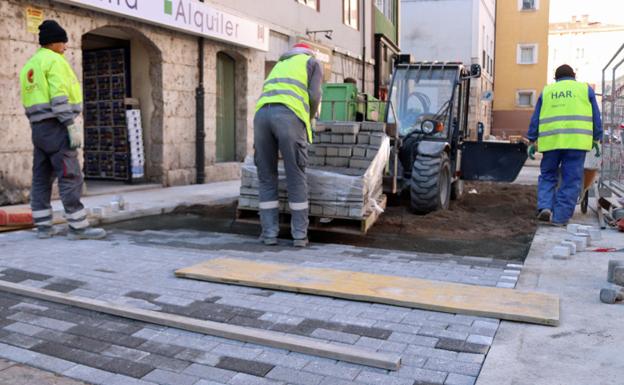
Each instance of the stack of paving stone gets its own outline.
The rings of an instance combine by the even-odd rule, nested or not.
[[[309,160],[306,172],[309,191],[310,215],[314,216],[362,219],[373,209],[378,209],[377,203],[382,194],[382,176],[390,154],[389,138],[385,135],[385,124],[376,122],[328,122],[317,124],[315,132],[315,143],[308,147]],[[248,157],[242,168],[239,209],[258,210],[258,180],[256,167]],[[281,212],[288,212],[286,180],[283,167],[280,161],[278,184]]]

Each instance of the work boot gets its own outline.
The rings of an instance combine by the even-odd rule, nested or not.
[[[304,238],[302,239],[294,239],[293,241],[293,245],[294,247],[303,248],[308,246],[309,242],[308,238]]]
[[[59,230],[53,226],[38,226],[37,229],[37,235],[38,239],[48,239],[56,235],[60,234]]]
[[[87,227],[87,228],[79,230],[69,228],[70,230],[67,236],[69,240],[76,240],[91,239],[96,240],[105,238],[107,234],[104,229],[100,228]]]
[[[278,244],[277,238],[273,237],[269,237],[267,238],[263,238],[262,240],[263,244],[269,246],[273,246]]]
[[[537,219],[540,221],[546,222],[550,222],[552,217],[552,213],[550,209],[542,209],[538,211]]]

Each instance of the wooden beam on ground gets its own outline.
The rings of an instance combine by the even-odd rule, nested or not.
[[[249,260],[238,259],[218,258],[190,267],[177,270],[176,275],[181,277],[264,288],[290,291],[387,304],[445,312],[490,317],[508,320],[556,326],[559,322],[559,296],[535,292],[524,292],[511,289],[488,287],[404,277],[373,274],[352,271],[318,268],[310,268],[297,265],[270,263],[261,263]]]
[[[306,354],[379,368],[391,370],[398,370],[400,366],[400,356],[395,354],[380,353],[344,344],[338,344],[330,343],[311,338],[272,331],[239,326],[210,321],[201,320],[173,314],[154,311],[116,304],[110,302],[91,299],[23,285],[0,281],[0,290],[15,294],[63,304],[122,317],[209,335],[267,346]]]

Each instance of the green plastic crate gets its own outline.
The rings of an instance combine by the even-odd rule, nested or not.
[[[322,96],[320,121],[353,121],[356,119],[357,105],[357,86],[350,83],[330,83],[322,85]]]

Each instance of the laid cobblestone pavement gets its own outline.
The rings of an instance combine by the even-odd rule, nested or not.
[[[459,315],[301,294],[175,278],[174,270],[217,257],[230,257],[377,273],[501,287],[514,287],[521,265],[492,259],[366,249],[334,244],[313,244],[307,249],[293,249],[286,240],[274,247],[261,246],[255,238],[238,235],[193,231],[115,231],[107,240],[71,242],[63,238],[37,240],[32,232],[0,234],[0,279],[75,295],[208,320],[284,332],[401,355],[402,365],[399,371],[388,371],[150,324],[0,292],[0,357],[93,384],[237,385],[272,384],[323,385],[373,384],[378,385],[474,385],[499,324],[499,319]]]

